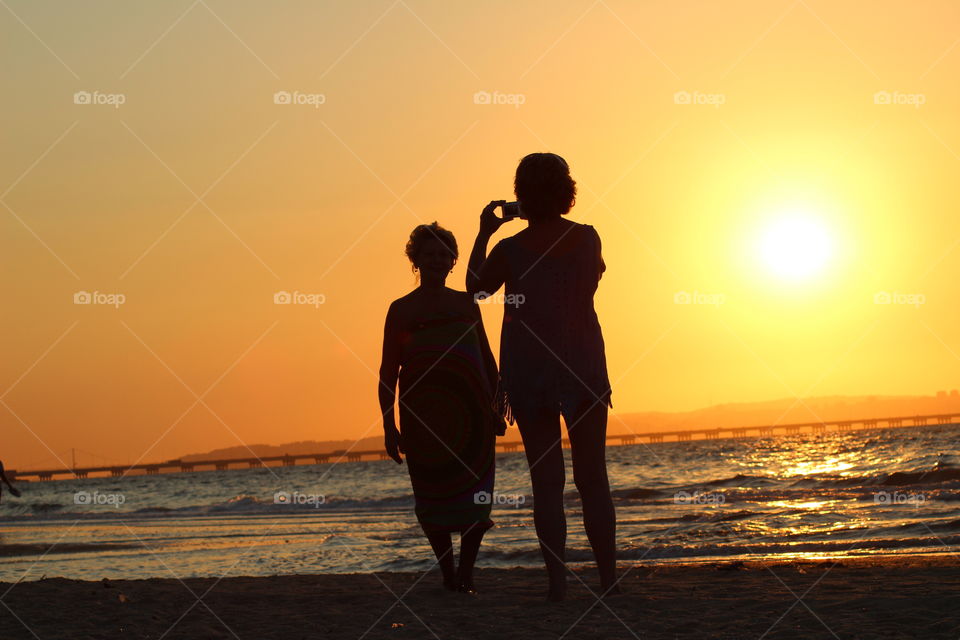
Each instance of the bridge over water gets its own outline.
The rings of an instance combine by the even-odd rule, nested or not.
[[[382,449],[368,450],[350,450],[305,454],[288,454],[273,456],[191,461],[171,460],[166,462],[125,465],[114,465],[17,471],[6,470],[10,478],[44,480],[98,477],[118,477],[133,475],[254,468],[269,466],[295,466],[299,463],[318,464],[390,459]],[[607,443],[613,445],[629,445],[672,441],[715,440],[727,438],[767,437],[808,433],[842,432],[855,430],[920,426],[931,424],[955,424],[960,418],[960,413],[905,416],[878,418],[755,426],[724,427],[652,432],[608,436]],[[522,451],[522,441],[497,441],[497,450],[505,452]],[[562,445],[569,448],[569,440],[563,438]]]

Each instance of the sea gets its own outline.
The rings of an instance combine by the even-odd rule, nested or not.
[[[85,580],[245,576],[429,570],[435,561],[415,518],[407,468],[392,461],[343,462],[325,464],[22,483],[20,499],[4,491],[0,511],[0,582],[57,577]],[[754,438],[608,446],[607,461],[617,519],[618,561],[625,563],[727,562],[736,560],[837,559],[854,556],[957,553],[960,549],[960,424]],[[496,526],[486,534],[477,564],[483,567],[542,567],[533,521],[533,502],[525,455],[517,452],[498,454],[495,493],[477,498],[491,502]],[[591,563],[592,556],[582,523],[581,504],[572,480],[569,451],[564,451],[567,463],[566,509],[568,526],[567,559],[572,564]]]

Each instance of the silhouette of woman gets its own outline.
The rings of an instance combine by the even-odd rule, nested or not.
[[[21,494],[19,490],[11,484],[6,475],[2,461],[0,461],[0,481],[3,481],[0,485],[0,501],[2,501],[2,484],[5,484],[6,484],[10,491],[12,495],[19,498]]]
[[[507,298],[515,303],[504,305],[500,358],[501,386],[497,394],[511,424],[516,421],[522,436],[534,493],[534,521],[549,578],[548,600],[562,600],[566,592],[565,542],[566,526],[563,503],[565,476],[559,416],[565,419],[571,450],[574,481],[581,497],[585,528],[595,557],[604,594],[618,593],[615,557],[615,513],[609,489],[605,458],[607,411],[612,403],[601,330],[593,305],[593,296],[605,267],[601,254],[600,238],[593,227],[563,219],[575,202],[576,186],[564,159],[552,153],[534,153],[523,158],[516,170],[514,186],[522,217],[528,225],[524,230],[497,243],[487,257],[487,242],[505,221],[493,213],[500,200],[487,204],[480,217],[480,227],[470,259],[466,283],[468,293],[493,294],[505,283]]]
[[[405,453],[415,499],[415,513],[441,568],[444,588],[475,594],[472,571],[484,533],[494,524],[490,518],[495,467],[495,436],[504,433],[507,425],[494,408],[494,393],[498,383],[497,367],[484,330],[479,309],[472,295],[445,287],[446,279],[459,255],[454,234],[434,223],[414,228],[405,251],[420,279],[419,287],[390,304],[385,323],[382,363],[380,369],[379,398],[383,420],[386,452],[399,464]],[[455,568],[452,553],[451,532],[461,532],[460,562]],[[399,381],[399,431],[394,416],[395,389]]]

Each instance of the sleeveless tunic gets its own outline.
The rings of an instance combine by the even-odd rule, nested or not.
[[[607,372],[603,335],[593,304],[593,296],[598,286],[597,259],[600,237],[591,225],[581,225],[580,238],[573,251],[560,255],[545,255],[523,247],[515,235],[499,241],[508,265],[500,356],[500,387],[496,397],[501,411],[512,425],[516,415],[537,408],[558,409],[569,427],[576,419],[577,413],[601,402],[612,408],[611,390]]]

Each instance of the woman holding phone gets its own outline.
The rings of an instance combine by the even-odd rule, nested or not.
[[[499,218],[494,211],[504,201],[492,201],[482,211],[479,231],[470,258],[466,286],[469,293],[493,295],[502,285],[522,303],[504,306],[498,399],[506,407],[508,420],[517,423],[522,436],[533,488],[535,525],[549,578],[548,600],[562,600],[566,592],[565,542],[566,524],[563,503],[565,472],[561,442],[560,415],[566,425],[571,448],[574,482],[581,497],[585,529],[595,557],[604,594],[619,593],[615,561],[615,513],[610,493],[605,460],[607,412],[612,405],[602,332],[593,304],[593,297],[604,269],[599,235],[593,227],[565,219],[575,202],[576,186],[565,159],[551,153],[534,153],[523,158],[516,170],[514,187],[521,218],[527,221],[527,228],[498,242],[487,256],[488,239],[510,218]]]

